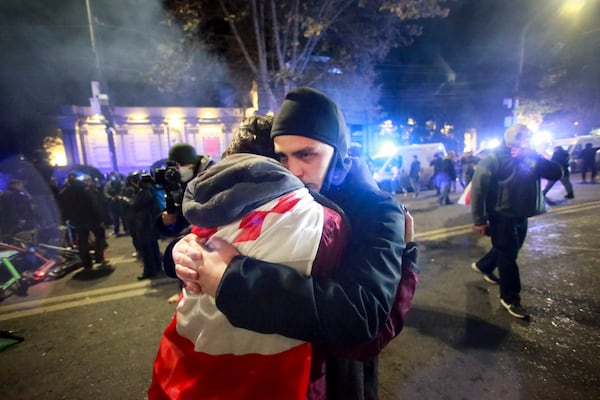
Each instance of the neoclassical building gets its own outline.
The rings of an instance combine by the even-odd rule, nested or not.
[[[93,112],[92,107],[76,106],[64,107],[62,113],[58,118],[58,125],[61,131],[68,165],[81,164],[94,166],[102,172],[107,173],[115,169],[112,163],[116,163],[119,172],[126,174],[135,170],[148,170],[154,162],[167,158],[169,148],[176,143],[184,142],[193,145],[199,154],[208,154],[218,160],[230,141],[233,133],[239,123],[244,117],[253,113],[255,109],[233,108],[152,107],[116,107],[111,110],[116,130],[112,134],[114,145],[114,155],[110,152],[109,139],[103,117]]]

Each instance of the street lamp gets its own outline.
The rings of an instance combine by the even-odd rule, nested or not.
[[[93,52],[95,56],[95,64],[98,74],[100,75],[101,68],[100,57],[96,44],[96,40],[95,36],[93,20],[91,7],[90,0],[86,0],[86,11],[87,15],[91,46]],[[97,77],[100,78],[100,76]]]
[[[112,166],[112,170],[118,172],[118,165],[116,155],[116,150],[114,140],[114,132],[116,132],[111,110],[108,101],[108,95],[100,93],[100,85],[103,81],[103,77],[100,56],[97,46],[94,28],[93,14],[90,0],[85,0],[88,23],[92,50],[95,56],[95,59],[98,81],[92,83],[92,88],[93,96],[91,100],[92,109],[97,101],[103,116],[104,114],[108,146]]]
[[[545,15],[551,11],[557,9],[552,2],[548,2],[530,17],[529,18],[521,30],[519,37],[519,53],[517,73],[515,81],[513,100],[512,108],[514,121],[515,115],[519,100],[520,84],[524,64],[526,41],[529,30],[533,23],[537,21],[541,16]],[[586,0],[568,0],[563,2],[561,6],[557,8],[561,13],[574,15],[579,13],[585,4]]]

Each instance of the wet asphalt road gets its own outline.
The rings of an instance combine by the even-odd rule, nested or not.
[[[499,303],[497,287],[486,283],[468,266],[489,248],[489,239],[471,233],[468,208],[457,205],[438,207],[430,191],[418,199],[404,198],[415,218],[421,250],[421,277],[413,308],[403,331],[380,356],[380,396],[382,400],[405,399],[596,399],[600,390],[600,262],[599,234],[600,185],[575,185],[576,200],[552,206],[549,213],[530,220],[529,234],[519,259],[523,287],[522,300],[534,316],[529,324],[510,317]],[[49,399],[144,399],[160,334],[176,308],[165,300],[178,290],[177,282],[165,277],[140,283],[136,279],[142,266],[131,256],[130,238],[109,238],[109,257],[116,268],[112,271],[76,271],[57,281],[40,283],[30,288],[26,297],[10,296],[0,303],[0,330],[19,330],[25,341],[0,352],[0,398],[6,400]],[[556,184],[549,198],[562,198],[562,187]]]

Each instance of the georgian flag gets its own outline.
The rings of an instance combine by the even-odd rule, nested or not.
[[[176,315],[164,332],[154,366],[153,380],[148,393],[150,400],[163,399],[286,399],[305,399],[309,380],[311,360],[311,344],[275,334],[261,334],[232,326],[215,305],[213,297],[188,293],[183,289],[183,295],[177,307]],[[315,202],[304,187],[263,205],[235,223],[212,230],[197,229],[196,232],[209,236],[215,235],[235,244],[242,254],[266,261],[285,264],[309,276],[318,249],[323,228],[324,214],[322,206]]]

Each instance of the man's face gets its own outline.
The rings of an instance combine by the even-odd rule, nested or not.
[[[518,136],[518,140],[515,144],[511,146],[511,156],[518,158],[522,156],[531,149],[531,144],[532,136],[529,134],[523,134]]]
[[[316,140],[302,136],[292,135],[282,135],[274,137],[274,143],[275,151],[282,165],[303,182],[309,188],[316,191],[320,191],[327,173],[334,151],[332,146]]]

